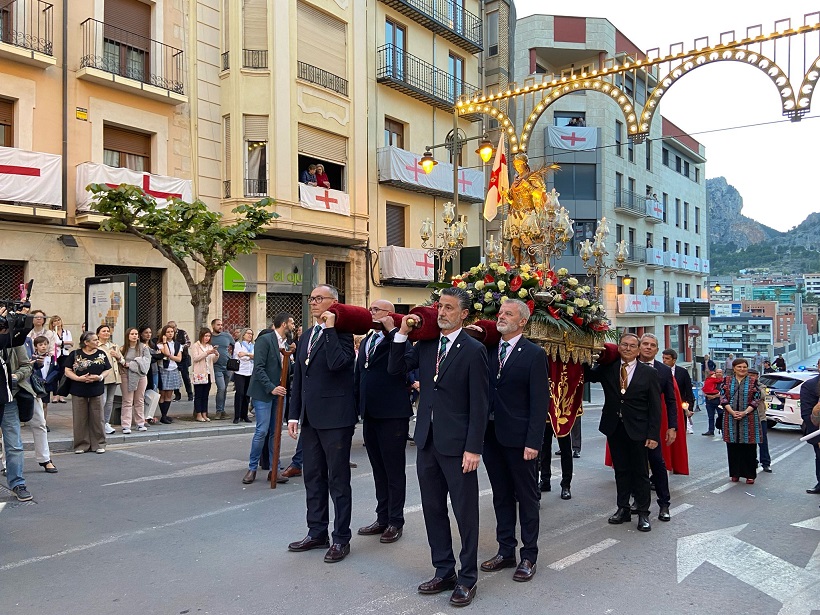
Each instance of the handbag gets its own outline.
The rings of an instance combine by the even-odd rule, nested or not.
[[[45,397],[47,394],[47,388],[45,379],[41,375],[38,370],[35,369],[30,376],[29,381],[31,387],[37,397]]]
[[[20,388],[14,398],[17,404],[20,423],[26,423],[32,420],[34,412],[34,396],[25,389]]]
[[[63,375],[55,391],[54,390],[54,395],[60,397],[65,397],[70,395],[71,387],[71,380],[65,375]]]
[[[199,373],[194,373],[191,380],[194,385],[201,385],[209,383],[209,374],[205,373],[197,374]]]
[[[226,366],[226,370],[231,371],[238,371],[240,367],[240,359],[229,358]]]

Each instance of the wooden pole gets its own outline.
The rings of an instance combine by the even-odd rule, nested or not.
[[[274,431],[274,437],[271,467],[271,489],[275,489],[277,484],[279,468],[279,460],[281,445],[281,436],[285,396],[278,397],[276,409],[272,424],[272,428]],[[280,386],[287,388],[288,373],[290,360],[289,359],[293,352],[280,348],[282,356],[282,367],[280,381]]]

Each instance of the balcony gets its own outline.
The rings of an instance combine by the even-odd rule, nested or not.
[[[670,312],[669,307],[668,299],[661,295],[623,294],[617,295],[618,314],[641,313],[659,313]]]
[[[221,71],[225,71],[229,70],[230,66],[230,52],[225,52],[221,54]]]
[[[261,50],[243,49],[243,68],[256,69],[268,69],[268,54],[267,50]]]
[[[268,196],[268,180],[264,179],[244,179],[244,197],[263,197]],[[225,198],[230,198],[226,196]]]
[[[480,17],[464,9],[461,4],[455,0],[381,0],[382,2],[445,39],[472,54],[480,53],[483,49],[483,25]]]
[[[0,216],[5,219],[31,220],[32,217],[47,223],[57,220],[65,220],[66,214],[63,204],[61,177],[62,159],[60,155],[30,151],[14,148],[0,147]]]
[[[377,82],[382,83],[411,97],[448,112],[452,112],[456,101],[461,95],[471,95],[477,92],[477,88],[392,44],[386,44],[377,49]]]
[[[0,58],[19,62],[42,68],[56,65],[56,60],[53,54],[53,5],[41,0],[13,0],[0,3]]]
[[[647,215],[646,202],[645,197],[631,191],[625,190],[616,190],[615,195],[615,209],[621,212],[635,217],[642,218]]]
[[[348,96],[348,81],[336,75],[306,63],[299,61],[297,64],[297,78],[330,90],[335,92],[344,96]]]
[[[185,57],[184,51],[90,18],[82,23],[83,48],[78,78],[138,94],[156,100],[174,105],[186,103],[188,99],[184,92]]]
[[[661,202],[651,198],[646,198],[645,201],[646,207],[647,221],[657,224],[662,223],[664,211],[663,206]]]
[[[231,180],[224,180],[223,183],[223,198],[226,199],[230,199],[231,197]]]
[[[643,246],[627,242],[628,251],[628,255],[625,262],[637,264],[643,264],[647,263],[647,249]]]

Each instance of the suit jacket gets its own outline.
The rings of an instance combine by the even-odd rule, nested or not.
[[[251,398],[265,402],[271,402],[279,399],[272,394],[272,390],[280,384],[282,369],[282,357],[278,343],[278,338],[275,334],[262,336],[257,339],[254,349],[254,362],[253,371],[250,381],[247,394]]]
[[[631,381],[624,394],[621,394],[620,377],[621,359],[607,365],[591,367],[585,366],[585,378],[591,382],[601,382],[605,395],[605,402],[603,407],[599,430],[606,435],[612,435],[617,427],[620,411],[627,434],[632,440],[639,441],[650,439],[660,443],[661,393],[658,372],[651,367],[638,361]]]
[[[424,448],[432,422],[433,443],[439,453],[449,456],[461,456],[465,451],[477,454],[482,453],[488,413],[488,378],[487,355],[485,347],[462,330],[440,364],[437,382],[433,380],[440,338],[422,341],[407,349],[405,344],[391,343],[388,364],[388,372],[394,375],[402,375],[419,368],[420,395],[414,440],[419,448]]]
[[[690,404],[690,410],[694,410],[695,401],[692,389],[692,381],[688,371],[682,367],[677,365],[672,368],[682,400]]]
[[[353,392],[353,377],[355,357],[352,334],[338,333],[335,328],[325,328],[311,351],[309,364],[305,365],[312,329],[307,330],[299,341],[296,352],[296,358],[293,369],[292,396],[289,413],[289,420],[296,420],[304,416],[315,429],[330,429],[354,426],[358,420]]]
[[[506,359],[500,378],[498,378],[499,356],[499,344],[488,350],[488,371],[490,392],[489,401],[489,410],[494,416],[496,436],[500,444],[507,447],[541,450],[550,400],[549,382],[546,355],[545,351],[522,336]]]
[[[803,421],[802,429],[804,435],[816,432],[819,428],[813,424],[811,420],[811,416],[813,408],[820,400],[818,393],[820,390],[820,375],[804,382],[800,390],[800,397],[801,417]],[[808,441],[808,443],[816,446],[820,441],[820,437],[816,437]],[[765,417],[760,416],[762,421]]]
[[[661,394],[663,395],[665,401],[668,425],[668,428],[678,429],[678,410],[674,388],[672,370],[666,365],[660,361],[654,360],[652,365],[658,374]]]
[[[367,349],[375,332],[370,332],[361,342],[357,359],[354,380],[354,395],[359,416],[363,418],[385,419],[390,418],[409,418],[412,414],[407,378],[407,374],[389,374],[388,369],[388,360],[395,333],[399,329],[395,329],[385,334],[374,350],[371,358],[367,360]],[[410,343],[405,341],[405,352],[411,348]]]

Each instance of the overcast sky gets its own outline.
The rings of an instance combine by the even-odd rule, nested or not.
[[[708,178],[722,176],[741,193],[744,203],[743,214],[784,232],[803,221],[810,212],[819,211],[817,152],[820,142],[820,94],[814,97],[811,114],[799,122],[750,127],[703,134],[698,132],[783,120],[777,90],[763,73],[750,67],[731,62],[698,68],[671,88],[661,104],[661,113],[706,146],[706,174]],[[650,4],[643,11],[635,5],[599,0],[584,0],[568,11],[562,9],[562,4],[537,0],[514,0],[519,18],[538,13],[585,16],[607,18],[641,49],[659,48],[666,53],[670,44],[684,41],[686,50],[692,49],[695,38],[709,36],[709,44],[717,44],[721,32],[734,30],[739,38],[744,38],[747,27],[761,24],[764,35],[773,32],[775,20],[791,18],[793,27],[803,25],[804,15],[820,10],[818,0],[784,0],[771,5],[745,0],[695,0],[680,5]],[[792,85],[799,89],[803,76],[803,46],[792,47]],[[820,54],[820,34],[811,34],[807,54],[809,63]]]

